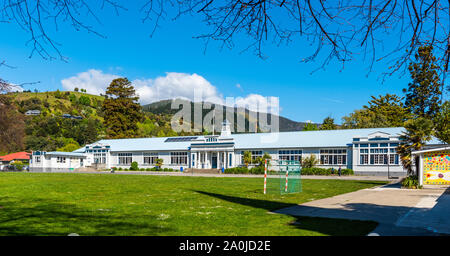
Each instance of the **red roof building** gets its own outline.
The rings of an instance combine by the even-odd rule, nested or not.
[[[30,159],[31,154],[26,152],[16,152],[18,153],[14,153],[3,156],[0,156],[0,162],[7,163],[8,163],[15,160],[24,161],[29,161]]]

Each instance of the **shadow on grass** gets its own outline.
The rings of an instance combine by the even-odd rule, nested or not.
[[[73,204],[62,203],[57,201],[38,199],[31,199],[25,202],[22,200],[18,202],[4,197],[0,199],[0,235],[15,236],[34,236],[39,235],[62,236],[66,236],[71,233],[76,233],[82,236],[137,235],[154,235],[163,234],[171,230],[158,225],[153,225],[146,222],[149,220],[156,220],[157,216],[139,214],[139,220],[145,219],[146,221],[136,221],[136,216],[128,214],[119,213],[106,209],[89,209],[81,208]]]
[[[335,219],[331,218],[309,217],[297,216],[286,214],[296,219],[286,225],[292,225],[299,229],[313,231],[332,236],[363,236],[375,229],[378,224],[373,221],[361,221],[357,220]],[[203,191],[194,190],[194,192],[213,197],[230,202],[252,207],[257,208],[264,209],[270,212],[279,209],[295,206],[297,204],[277,202],[265,200],[244,198],[219,194]]]

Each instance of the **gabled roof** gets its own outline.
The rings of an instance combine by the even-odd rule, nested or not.
[[[0,156],[0,161],[5,161],[22,160],[29,160],[31,154],[26,152],[16,152],[18,153],[13,153],[8,155],[2,156]]]
[[[281,148],[303,148],[326,147],[345,147],[353,142],[353,137],[367,137],[371,134],[379,132],[394,136],[398,136],[405,131],[403,127],[395,128],[379,128],[357,129],[335,130],[305,131],[282,132],[274,133],[261,133],[231,134],[235,144],[234,149],[258,149]],[[158,137],[154,138],[111,139],[101,140],[95,143],[106,145],[110,145],[110,151],[115,152],[144,151],[167,151],[188,150],[193,141],[185,140],[173,140],[167,141],[168,138],[173,138],[175,137]],[[435,138],[426,144],[444,144]],[[84,147],[73,152],[77,153],[81,153],[85,152],[85,147]],[[202,139],[206,136],[198,136],[198,139]],[[181,136],[176,138],[183,138],[187,136]]]

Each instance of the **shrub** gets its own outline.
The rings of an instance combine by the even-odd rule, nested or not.
[[[319,162],[315,155],[310,155],[310,156],[303,158],[301,162],[302,166],[302,167],[307,168],[312,168],[319,163]]]
[[[401,183],[403,187],[411,189],[414,189],[421,188],[421,186],[419,186],[419,182],[418,177],[417,175],[411,175],[413,176],[409,176],[403,179]]]
[[[130,171],[131,170],[135,171],[139,170],[138,165],[139,164],[135,161],[131,163]]]
[[[14,161],[14,162],[10,164],[14,166],[15,166],[16,170],[21,171],[22,171],[25,165],[23,162],[19,161]]]

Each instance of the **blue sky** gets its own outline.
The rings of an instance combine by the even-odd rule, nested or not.
[[[287,45],[275,46],[269,42],[265,43],[264,52],[269,58],[261,59],[251,51],[241,52],[249,43],[244,37],[237,37],[234,49],[221,48],[219,43],[213,42],[209,44],[206,50],[204,41],[192,37],[208,31],[198,17],[184,17],[176,21],[164,20],[152,39],[150,35],[153,27],[151,23],[142,23],[141,15],[136,15],[140,6],[131,6],[127,12],[121,12],[120,16],[103,12],[99,14],[103,24],[93,23],[96,30],[108,38],[102,38],[84,31],[76,31],[66,24],[57,31],[50,29],[52,38],[61,44],[59,48],[63,55],[68,57],[68,61],[54,60],[45,60],[36,55],[29,59],[31,48],[25,44],[30,36],[14,24],[0,23],[2,34],[8,36],[0,41],[1,60],[6,60],[8,64],[17,67],[13,69],[0,67],[0,76],[13,83],[40,82],[34,85],[24,85],[25,89],[38,89],[42,91],[63,89],[62,79],[73,85],[82,74],[92,74],[88,70],[95,70],[97,74],[105,77],[126,76],[131,81],[140,81],[149,88],[157,84],[161,87],[172,86],[168,72],[185,76],[176,81],[192,83],[200,82],[221,97],[242,97],[246,100],[249,95],[274,96],[279,97],[281,115],[297,121],[311,120],[320,123],[325,117],[331,116],[340,124],[342,116],[360,108],[370,100],[370,96],[388,93],[402,94],[401,90],[406,87],[409,81],[408,74],[402,77],[397,74],[389,78],[383,84],[380,78],[381,73],[386,70],[386,63],[377,64],[373,72],[366,76],[369,63],[359,60],[347,64],[342,71],[340,62],[333,62],[324,69],[311,74],[322,62],[301,63],[301,59],[311,54],[314,49],[301,39]]]

